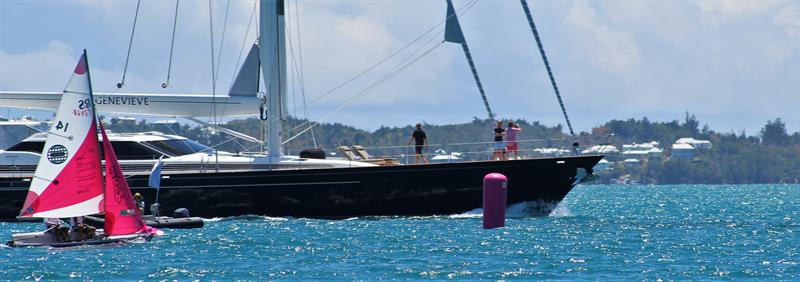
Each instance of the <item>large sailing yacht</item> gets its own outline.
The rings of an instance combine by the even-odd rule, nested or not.
[[[460,213],[481,207],[482,179],[487,173],[502,173],[508,177],[508,204],[528,203],[533,215],[548,215],[574,186],[593,174],[592,167],[602,159],[602,155],[593,155],[496,161],[477,161],[411,165],[377,166],[355,161],[346,161],[285,155],[282,150],[281,122],[286,110],[286,60],[283,0],[260,0],[259,45],[251,49],[243,70],[250,64],[259,64],[267,95],[260,105],[267,108],[263,113],[267,121],[267,153],[253,157],[253,165],[235,170],[220,169],[214,165],[225,154],[208,154],[209,170],[169,169],[170,164],[165,162],[161,183],[159,201],[163,209],[188,208],[195,217],[222,217],[242,215],[258,215],[326,218],[343,218],[359,216],[412,215],[427,215]],[[0,198],[9,199],[0,204],[0,219],[13,219],[23,203],[19,199],[23,199],[31,180],[28,176],[14,175],[0,178]],[[127,178],[132,190],[151,200],[155,198],[156,190],[148,187],[148,175],[132,173]],[[258,74],[240,72],[233,86],[252,85],[258,86]],[[257,166],[256,162],[266,164],[266,168]],[[98,104],[98,111],[103,112],[103,106]]]

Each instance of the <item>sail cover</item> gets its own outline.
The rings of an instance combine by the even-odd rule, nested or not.
[[[59,218],[73,217],[101,213],[102,209],[101,202],[103,195],[102,175],[100,165],[100,157],[94,111],[92,105],[92,97],[87,59],[84,51],[64,91],[52,125],[48,132],[42,155],[39,161],[20,215],[22,217]]]
[[[142,220],[140,212],[131,194],[130,189],[123,174],[114,150],[101,122],[100,129],[102,137],[103,149],[105,160],[105,200],[104,202],[105,212],[104,232],[109,235],[123,235],[137,233],[145,230],[145,225]]]
[[[462,44],[466,44],[466,42],[451,0],[447,0],[447,15],[445,27],[445,41],[455,43]]]

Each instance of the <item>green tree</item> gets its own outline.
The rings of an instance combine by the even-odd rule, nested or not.
[[[780,118],[775,118],[777,119],[771,121],[767,121],[766,125],[762,128],[760,133],[762,140],[763,144],[768,145],[788,145],[790,138],[787,132],[785,124]]]

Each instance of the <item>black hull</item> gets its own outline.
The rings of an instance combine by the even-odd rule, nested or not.
[[[246,215],[262,215],[278,217],[344,218],[360,216],[407,216],[457,214],[482,207],[482,179],[487,173],[498,172],[508,176],[508,204],[535,202],[540,204],[538,213],[546,215],[567,195],[577,181],[579,167],[590,173],[591,169],[603,156],[583,156],[502,161],[493,161],[375,167],[204,173],[172,174],[162,180],[160,195],[161,212],[167,214],[178,208],[188,208],[192,215],[207,218]],[[0,178],[0,220],[13,219],[20,211],[29,183],[20,178]],[[142,194],[149,205],[155,197],[156,190],[148,187],[148,176],[140,175],[127,178],[132,190]]]

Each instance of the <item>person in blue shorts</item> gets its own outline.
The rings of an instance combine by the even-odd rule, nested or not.
[[[492,160],[506,160],[506,145],[503,140],[503,138],[505,135],[505,131],[502,121],[498,120],[494,129],[494,142],[493,147],[494,151],[492,156]]]

